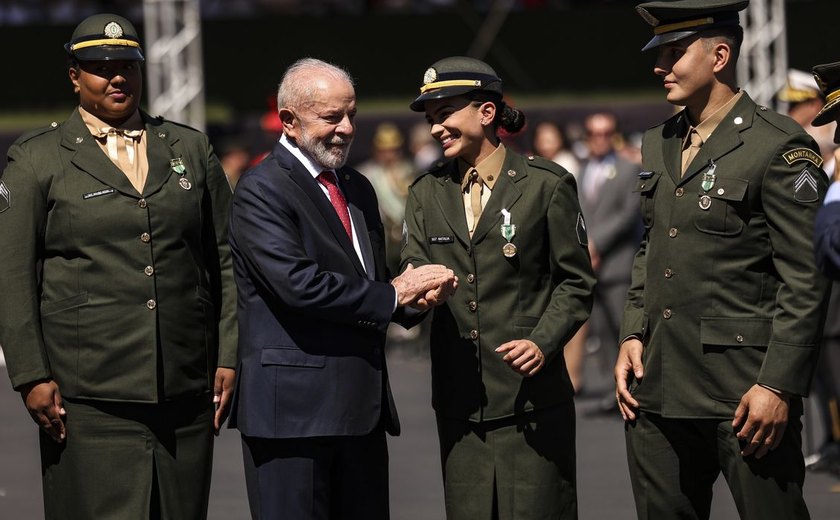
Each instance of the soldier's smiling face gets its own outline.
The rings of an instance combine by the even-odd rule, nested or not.
[[[495,104],[488,102],[472,102],[464,96],[429,100],[425,102],[426,118],[431,127],[431,135],[442,145],[445,158],[460,157],[470,164],[475,165],[492,152],[495,147],[487,138],[485,127],[480,121],[492,121],[495,114]]]
[[[127,60],[111,60],[107,61],[80,61],[77,67],[70,67],[69,75],[75,90],[80,95],[80,105],[86,110],[100,119],[114,126],[118,126],[130,117],[138,108],[142,92],[142,75],[139,62]]]

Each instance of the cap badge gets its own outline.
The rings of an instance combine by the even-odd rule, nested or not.
[[[824,91],[827,89],[827,83],[823,80],[819,74],[815,73],[813,75],[815,80],[818,84],[820,89]]]
[[[104,33],[106,37],[113,38],[121,38],[124,34],[121,26],[116,22],[111,21],[107,24],[104,29]]]
[[[435,82],[437,79],[437,72],[432,66],[426,70],[424,74],[423,79],[424,84],[429,84]]]

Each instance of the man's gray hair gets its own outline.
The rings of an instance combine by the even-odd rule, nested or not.
[[[354,81],[348,72],[339,66],[314,58],[302,58],[291,65],[284,74],[278,88],[277,99],[278,109],[286,107],[304,106],[312,100],[316,86],[315,82],[311,80],[313,73],[330,76],[336,79],[342,80],[354,87]]]

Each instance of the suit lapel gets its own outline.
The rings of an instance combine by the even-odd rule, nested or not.
[[[61,128],[62,136],[61,145],[70,152],[70,160],[78,169],[95,178],[104,184],[127,196],[138,198],[140,195],[125,175],[107,156],[100,148],[84,123],[77,109]]]
[[[356,233],[364,263],[362,267],[366,267],[366,274],[369,279],[376,279],[377,267],[375,263],[375,259],[366,221],[363,211],[359,204],[362,202],[355,188],[355,185],[349,174],[347,175],[340,169],[337,173],[344,180],[345,194],[352,219],[355,234]],[[357,255],[353,249],[353,258],[357,260]]]
[[[367,276],[356,253],[351,240],[348,236],[334,208],[319,186],[318,183],[304,166],[288,152],[283,145],[278,143],[275,147],[273,153],[281,168],[289,170],[291,179],[301,188],[324,219],[327,224],[327,232],[331,234],[343,249],[360,275]],[[356,223],[357,230],[360,223]]]
[[[482,212],[472,238],[472,243],[479,243],[493,228],[498,230],[502,220],[502,208],[511,211],[516,202],[521,196],[521,192],[514,181],[519,182],[527,176],[525,165],[512,153],[508,152],[505,162],[499,174],[488,202]],[[506,172],[514,172],[513,176]],[[515,219],[510,222],[515,224]]]

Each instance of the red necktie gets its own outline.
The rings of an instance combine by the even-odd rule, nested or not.
[[[331,171],[326,170],[320,173],[317,177],[318,181],[327,188],[329,198],[344,228],[348,235],[352,239],[352,229],[347,202],[337,184],[335,174]]]

